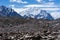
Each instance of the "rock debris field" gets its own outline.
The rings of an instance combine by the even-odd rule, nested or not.
[[[0,18],[0,40],[60,40],[60,21],[58,20],[45,20],[41,19],[37,20],[38,19],[31,19],[33,18],[29,19],[25,19],[13,18]]]

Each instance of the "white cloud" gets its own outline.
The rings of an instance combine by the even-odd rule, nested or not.
[[[51,5],[47,4],[29,4],[31,5],[26,5],[23,7],[58,7],[55,5],[49,4]]]
[[[48,0],[51,1],[55,1],[53,0]]]
[[[16,6],[14,5],[9,5],[9,7],[14,8]]]
[[[29,3],[27,1],[17,0],[10,0],[10,2],[15,2],[25,4]]]
[[[51,5],[55,5],[55,3],[53,2],[47,2],[49,3],[45,3],[43,4]]]
[[[17,0],[10,0],[10,2],[15,2]]]
[[[21,11],[23,11],[29,8],[35,8],[33,7],[40,8],[42,10],[54,11],[56,11],[60,10],[60,8],[57,8],[59,7],[55,5],[51,5],[47,4],[48,5],[42,4],[44,5],[38,4],[33,4],[29,5],[25,5],[24,8],[15,8],[15,5],[10,5],[8,6],[12,8],[19,13]]]
[[[41,0],[35,0],[40,3],[41,2],[43,1]]]
[[[60,18],[60,12],[52,12],[51,15],[54,19],[56,19]]]
[[[43,0],[35,0],[39,3],[44,4],[50,4],[48,5],[52,4],[56,4],[54,2],[54,0],[47,0],[49,1]]]
[[[50,11],[54,12],[60,10],[60,8],[59,8],[55,7],[57,8],[49,7],[45,7],[39,8],[41,7],[36,7],[38,10],[43,10]],[[17,13],[21,13],[19,12],[23,11],[34,8],[34,7],[25,7],[23,8],[11,8],[14,9]]]
[[[37,5],[39,4],[34,4],[30,5],[25,5],[24,7],[30,8],[28,7],[32,8],[30,7],[34,8],[35,7],[42,9],[40,10],[44,10],[52,12],[59,11],[60,9],[58,6],[54,5],[48,5],[50,4],[44,5],[39,5],[41,4]]]
[[[30,5],[24,6],[27,7],[56,7],[54,0],[47,0],[49,1],[43,0],[35,0],[39,3],[42,3],[39,5],[40,4],[34,5],[36,4]]]

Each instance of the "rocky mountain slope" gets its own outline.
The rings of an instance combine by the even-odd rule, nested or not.
[[[17,11],[16,13],[13,9],[5,7],[6,6],[0,6],[0,17],[21,17],[18,13],[17,15]]]

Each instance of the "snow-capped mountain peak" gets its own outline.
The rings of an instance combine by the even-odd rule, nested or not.
[[[28,8],[23,8],[19,9],[19,12],[18,12],[15,10],[17,13],[24,17],[29,17],[39,19],[41,18],[46,19],[52,20],[53,19],[51,15],[46,11],[41,9],[42,8],[36,7],[26,7]],[[20,12],[20,10],[21,10],[21,11]]]

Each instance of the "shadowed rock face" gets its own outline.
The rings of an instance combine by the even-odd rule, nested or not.
[[[41,10],[39,14],[35,16],[36,19],[40,19],[41,18],[42,19],[53,20],[55,19],[46,11],[45,10]]]
[[[0,17],[21,17],[18,13],[17,15],[17,11],[16,13],[13,9],[5,7],[6,6],[0,6]]]

